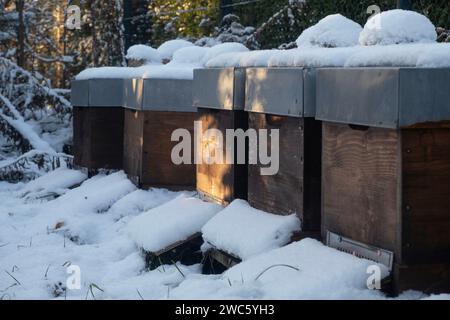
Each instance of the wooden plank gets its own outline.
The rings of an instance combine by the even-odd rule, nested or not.
[[[401,225],[400,208],[400,172],[401,168],[400,159],[400,135],[398,131],[389,129],[357,127],[351,128],[347,125],[323,123],[322,183],[322,237],[328,230],[360,242],[393,251],[396,257],[401,261],[400,229]]]
[[[195,189],[195,164],[182,164],[178,165],[174,164],[171,158],[172,149],[179,142],[171,142],[171,136],[174,130],[181,128],[186,129],[190,132],[192,139],[191,149],[193,153],[194,135],[194,122],[198,114],[191,112],[175,112],[153,111],[144,111],[142,162],[142,174],[140,183],[145,187],[163,187],[175,190],[184,189]],[[193,159],[192,153],[190,158]]]
[[[205,252],[203,260],[203,265],[202,274],[220,274],[232,267],[241,262],[242,260],[228,253],[213,247],[206,252]]]
[[[197,183],[197,190],[208,198],[221,204],[227,204],[237,198],[243,199],[247,199],[247,165],[227,164],[207,164],[203,163],[197,165],[196,169]],[[211,109],[205,109],[199,108],[198,116],[198,120],[202,122],[202,131],[204,132],[209,129],[218,129],[225,137],[226,129],[236,129],[240,128],[246,131],[248,124],[248,117],[246,112],[242,111],[219,110]],[[225,156],[225,146],[224,142],[223,151]]]
[[[165,264],[171,265],[179,261],[185,265],[190,265],[200,263],[202,260],[201,246],[203,243],[203,239],[201,233],[195,233],[186,239],[175,243],[157,252],[150,252],[144,251],[145,258],[146,262],[146,269],[153,270],[162,265]]]
[[[402,130],[402,152],[403,162],[402,193],[403,203],[402,207],[403,217],[402,235],[403,239],[403,263],[435,263],[450,262],[450,129],[439,126],[435,128]]]

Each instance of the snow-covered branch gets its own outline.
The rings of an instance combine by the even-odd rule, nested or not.
[[[0,100],[4,103],[15,118],[10,117],[6,115],[0,110],[0,115],[6,122],[20,133],[30,144],[33,148],[44,151],[48,153],[56,153],[55,151],[46,141],[42,140],[29,124],[27,124],[22,116],[7,98],[0,94]]]

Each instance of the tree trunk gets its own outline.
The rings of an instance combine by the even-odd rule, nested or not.
[[[226,15],[234,13],[233,12],[233,6],[232,8],[233,1],[231,0],[220,0],[220,15],[221,21]]]
[[[98,45],[96,27],[96,15],[95,0],[91,0],[90,3],[90,8],[92,27],[92,60],[94,67],[98,66],[99,62],[98,59]]]
[[[24,0],[16,0],[16,9],[18,13],[18,17],[19,19],[18,23],[17,38],[18,44],[17,53],[16,58],[17,56],[17,63],[20,67],[24,67],[25,61],[25,48],[26,30],[24,14]]]

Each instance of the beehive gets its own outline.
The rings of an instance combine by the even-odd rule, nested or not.
[[[266,134],[260,130],[267,130],[267,150],[257,150],[269,155],[277,133],[279,148],[274,147],[273,152],[278,153],[279,167],[277,171],[273,164],[272,172],[264,173],[261,169],[269,166],[262,163],[260,156],[257,162],[249,165],[248,178],[248,200],[251,205],[264,211],[282,215],[297,214],[302,222],[302,235],[316,236],[320,233],[321,177],[321,123],[315,120],[315,70],[300,68],[252,68],[247,69],[245,110],[249,112],[249,129],[254,129],[260,134]],[[260,143],[262,138],[258,134],[258,143],[251,143],[260,149],[264,148]]]
[[[124,111],[122,107],[123,103],[123,79],[91,79],[89,80],[76,80],[72,82],[71,99],[73,107],[73,123],[74,165],[78,167],[85,168],[91,172],[95,172],[100,169],[122,169]]]
[[[219,131],[222,137],[226,137],[226,131],[239,129],[246,130],[248,125],[248,117],[244,109],[245,83],[245,69],[239,68],[213,68],[209,69],[198,69],[194,71],[194,104],[198,109],[198,120],[201,124],[201,130],[200,147],[196,150],[198,159],[202,159],[201,163],[197,163],[196,175],[197,179],[197,189],[203,198],[222,204],[227,204],[238,198],[247,199],[247,163],[237,163],[238,151],[246,154],[248,145],[239,148],[237,142],[234,147],[234,159],[233,163],[220,162],[208,163],[202,160],[214,155],[207,152],[215,152],[215,148],[209,148],[208,144],[214,144],[218,141],[204,133],[212,129]],[[227,152],[225,142],[222,149],[225,160]]]
[[[393,274],[394,291],[398,293],[408,288],[436,292],[450,290],[450,121],[450,92],[447,85],[450,80],[450,69],[389,68],[322,69],[317,72],[317,118],[323,121],[322,204],[322,233],[332,232],[366,244],[391,251],[394,255]]]
[[[172,141],[172,133],[178,129],[186,129],[193,138],[194,135],[194,122],[197,116],[196,109],[192,105],[192,80],[168,79],[129,79],[125,84],[124,157],[124,170],[135,183],[142,187],[163,187],[174,190],[195,189],[195,165],[193,161],[193,154],[190,155],[191,163],[175,164],[172,157],[172,150],[179,141]],[[193,153],[193,140],[192,138],[191,151]]]

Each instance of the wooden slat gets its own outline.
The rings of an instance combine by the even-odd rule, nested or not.
[[[241,262],[242,260],[228,253],[213,247],[204,253],[202,273],[205,274],[220,274],[232,267]]]
[[[200,233],[196,233],[186,239],[175,243],[157,252],[150,252],[144,251],[145,258],[146,262],[146,269],[152,270],[164,264],[168,264],[171,265],[179,261],[185,265],[189,265],[201,263],[202,259],[201,246],[203,243],[203,239]]]

